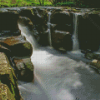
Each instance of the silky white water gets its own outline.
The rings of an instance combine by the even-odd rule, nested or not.
[[[79,50],[79,46],[78,35],[77,28],[78,30],[78,17],[79,13],[74,13],[73,21],[74,29],[72,38],[73,40],[73,51],[78,50]]]
[[[89,61],[88,60],[84,58],[82,54],[79,52],[67,52],[64,54],[53,49],[54,48],[46,47],[39,47],[38,45],[38,48],[37,47],[37,44],[34,38],[30,35],[33,34],[29,31],[27,26],[23,26],[19,24],[19,28],[20,28],[22,33],[32,45],[33,47],[38,49],[35,50],[33,50],[33,55],[32,53],[31,59],[34,65],[34,71],[35,77],[34,82],[32,82],[28,83],[19,81],[19,87],[21,94],[24,99],[25,100],[100,100],[100,75],[98,74],[85,63]]]
[[[48,12],[48,23],[47,21],[49,35],[49,41],[51,47],[52,45],[51,37],[50,24],[51,24],[50,21],[51,12]]]

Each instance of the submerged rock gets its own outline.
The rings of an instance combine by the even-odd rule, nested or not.
[[[13,69],[12,68],[5,54],[0,52],[0,100],[22,100],[21,96],[20,96],[17,83],[17,79]]]
[[[16,69],[17,76],[18,74],[18,79],[25,81],[32,81],[33,79],[34,67],[32,63],[30,58],[26,58],[22,59],[14,58],[14,62],[17,70]]]
[[[85,56],[85,58],[92,60],[90,59],[95,59],[100,60],[100,54],[90,53],[86,53]]]

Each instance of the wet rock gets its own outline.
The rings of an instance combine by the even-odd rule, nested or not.
[[[49,44],[48,41],[48,34],[47,27],[46,23],[48,22],[45,22],[45,17],[46,13],[43,9],[40,13],[40,10],[39,9],[35,9],[36,11],[33,10],[33,12],[31,9],[32,15],[34,17],[30,18],[27,16],[28,17],[24,17],[25,15],[24,16],[20,16],[19,18],[19,22],[22,24],[27,25],[29,28],[33,33],[32,35],[36,38],[37,42],[41,45],[48,45]]]
[[[31,19],[32,19],[33,15],[32,14],[31,9],[21,9],[19,12],[20,17],[21,16],[27,17]]]
[[[45,31],[47,31],[47,25],[48,15],[46,10],[37,8],[38,9],[34,9],[33,8],[32,13],[34,16],[32,20],[32,21],[35,26],[35,27],[39,33],[40,34],[45,34]]]
[[[25,81],[32,81],[33,79],[34,66],[33,65],[30,58],[26,58],[22,59],[14,58],[14,62],[17,70],[16,69],[17,76],[18,74],[18,79]]]
[[[99,40],[100,34],[99,35],[100,31],[100,18],[98,14],[90,14],[86,13],[86,14],[79,16],[78,29],[78,35],[80,47],[80,49],[89,49],[93,51],[97,51],[99,48],[100,38]]]
[[[86,53],[85,56],[85,58],[90,59],[95,59],[100,60],[100,55],[99,54],[91,53]]]
[[[0,37],[4,37],[13,36],[17,36],[21,34],[21,31],[19,29],[14,31],[8,30],[4,30],[0,31]]]
[[[91,61],[93,62],[91,63],[97,63],[99,61],[95,59]]]
[[[33,9],[32,12],[32,14],[38,19],[37,22],[38,23],[40,23],[41,22],[46,24],[48,19],[48,17],[47,10],[43,9],[35,8],[37,9]]]
[[[44,33],[46,34],[39,34],[39,38],[38,43],[43,46],[45,46],[49,45],[49,41],[48,36],[49,38],[48,33]]]
[[[29,27],[30,31],[31,30],[35,29],[34,25],[30,19],[30,18],[22,16],[20,16],[18,21],[21,25],[25,25]]]
[[[13,12],[0,12],[0,31],[5,30],[9,31],[7,30],[13,31],[20,30],[18,28],[17,21],[19,17],[19,15]]]
[[[66,50],[70,50],[72,47],[72,43],[71,36],[69,32],[56,30],[53,32],[52,31],[51,37],[52,35],[51,39],[52,37],[52,43],[53,47],[57,49],[58,48],[62,47]]]
[[[95,59],[93,60],[89,63],[93,69],[94,68],[100,75],[100,60],[97,60]]]
[[[66,11],[53,11],[51,17],[51,23],[56,24],[71,24],[71,19],[72,21],[70,13]]]
[[[26,57],[26,56],[30,57],[32,54],[32,45],[28,42],[24,42],[26,43],[21,43],[13,45],[11,51],[13,56],[20,57]]]
[[[51,24],[51,31],[59,30],[60,31],[66,31],[71,32],[72,28],[71,24],[64,24],[66,25],[62,24],[58,25],[60,24]]]
[[[26,41],[24,37],[20,36],[12,36],[14,37],[10,37],[5,39],[0,40],[0,44],[8,48],[11,52],[12,56],[22,57],[29,56],[30,57],[32,53],[32,47],[30,43]]]
[[[20,96],[17,83],[17,79],[15,75],[14,71],[9,63],[9,62],[5,54],[0,52],[0,100],[22,100],[21,96]]]
[[[18,13],[14,12],[4,11],[6,12],[0,12],[0,36],[6,36],[4,37],[9,36],[14,36],[22,34],[21,33],[21,32],[18,27],[17,22],[19,17]]]

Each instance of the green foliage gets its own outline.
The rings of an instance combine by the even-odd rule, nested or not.
[[[60,3],[59,0],[0,0],[0,7],[12,7],[16,6],[14,7],[19,6],[19,7],[22,6],[40,6],[38,5],[47,6],[73,6],[76,4],[73,2],[65,2],[67,1],[63,2],[62,1],[62,0],[61,1]]]
[[[56,4],[56,5],[65,6],[75,6],[75,3],[73,2],[59,2],[57,3]]]
[[[77,8],[78,7],[93,7],[97,8],[100,7],[99,4],[100,6],[100,0],[75,0]]]
[[[40,5],[40,2],[41,2],[42,5],[52,5],[52,3],[49,1],[48,0],[44,0],[44,3],[43,3],[43,0],[0,0],[0,7],[14,7],[14,6],[19,6],[20,7],[20,6],[39,6]],[[39,2],[39,1],[41,1]],[[13,2],[14,1],[14,2]]]

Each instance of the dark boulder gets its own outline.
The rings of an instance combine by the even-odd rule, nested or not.
[[[11,52],[12,56],[22,57],[29,56],[29,58],[32,54],[33,48],[32,50],[32,45],[28,42],[26,41],[24,37],[20,36],[12,36],[14,37],[5,38],[0,40],[0,44],[8,48]]]
[[[71,34],[70,33],[65,31],[56,30],[54,31],[53,31],[51,35],[52,43],[53,47],[57,49],[61,48],[62,47],[66,50],[71,50],[72,49],[72,45]]]
[[[71,24],[71,19],[72,21],[70,13],[66,11],[56,11],[58,12],[54,11],[51,16],[51,23],[56,24]]]
[[[19,15],[17,13],[11,12],[0,12],[0,31],[5,30],[15,31],[18,30],[17,19],[18,21]]]
[[[16,73],[18,77],[18,79],[19,79],[23,81],[32,81],[33,79],[34,67],[32,63],[30,58],[26,58],[22,59],[14,58],[14,60],[13,60],[15,64],[17,71],[16,69]]]
[[[79,20],[78,24],[79,22],[78,27],[78,36],[80,45],[80,49],[89,49],[93,51],[97,51],[99,49],[100,39],[99,40],[100,34],[99,35],[100,31],[100,18],[98,14],[87,14],[83,15],[82,17],[82,14],[79,18]]]

